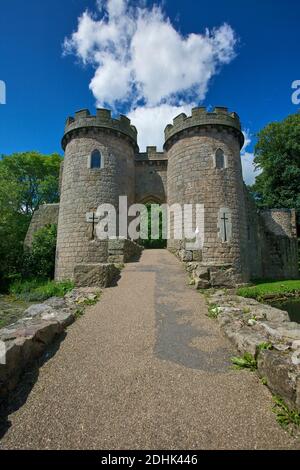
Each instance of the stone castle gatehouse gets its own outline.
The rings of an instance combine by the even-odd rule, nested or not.
[[[206,270],[210,285],[233,285],[246,282],[253,278],[294,278],[298,276],[296,214],[294,210],[275,209],[258,212],[243,181],[240,153],[244,140],[238,115],[218,106],[211,113],[200,107],[192,109],[191,116],[180,114],[165,129],[164,152],[158,152],[155,147],[148,147],[146,152],[141,153],[137,144],[137,130],[127,117],[112,118],[110,110],[98,108],[96,116],[91,116],[88,110],[82,110],[67,119],[62,145],[65,155],[61,173],[61,204],[41,206],[34,216],[25,242],[29,244],[36,229],[50,222],[58,222],[58,231],[56,265],[56,280],[82,278],[82,272],[89,280],[89,271],[102,270],[103,264],[118,261],[127,261],[136,251],[136,245],[127,240],[99,240],[94,236],[96,208],[101,204],[110,203],[118,210],[119,196],[127,195],[128,204],[148,202],[175,204],[204,204],[205,209],[204,230],[205,235],[203,249],[188,250],[185,240],[168,239],[168,249],[180,257],[182,261],[197,263]],[[175,224],[171,217],[171,235]]]

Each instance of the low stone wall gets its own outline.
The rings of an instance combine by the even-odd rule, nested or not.
[[[139,258],[143,249],[140,245],[128,239],[117,239],[113,240],[108,240],[108,262],[113,263],[125,263],[135,259]]]
[[[257,359],[258,373],[262,378],[266,379],[267,385],[273,393],[281,396],[291,408],[300,410],[300,324],[290,321],[287,312],[260,303],[253,299],[248,299],[234,295],[228,295],[223,291],[218,291],[207,298],[209,305],[216,315],[217,320],[222,330],[225,334],[241,353],[249,352]],[[271,349],[261,349],[262,342],[268,344]]]
[[[96,301],[101,293],[101,289],[89,288],[75,289],[63,298],[59,298],[53,297],[40,304],[31,305],[24,313],[24,317],[8,327],[0,329],[0,397],[4,397],[16,387],[23,372],[30,363],[42,355],[46,349],[75,319],[78,308],[83,306],[88,303]]]

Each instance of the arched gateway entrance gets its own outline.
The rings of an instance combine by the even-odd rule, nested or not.
[[[161,206],[162,202],[157,196],[149,195],[138,202],[144,204],[147,208],[147,214],[148,222],[147,220],[148,228],[148,238],[144,239],[139,242],[144,248],[150,249],[165,248],[167,245],[167,240],[163,236],[163,224]],[[158,238],[153,234],[151,220],[151,215],[158,218],[159,229],[159,233]]]

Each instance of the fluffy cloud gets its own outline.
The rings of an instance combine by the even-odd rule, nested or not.
[[[138,142],[141,150],[145,150],[146,146],[157,145],[158,150],[162,150],[164,139],[164,130],[167,124],[172,123],[174,117],[181,113],[191,114],[191,105],[174,106],[167,104],[162,104],[154,107],[138,107],[130,112],[128,116],[134,124],[138,126]]]
[[[254,154],[250,152],[246,151],[246,150],[249,146],[251,143],[251,139],[249,130],[244,130],[243,133],[244,133],[245,141],[243,148],[241,152],[241,156],[243,175],[244,180],[247,185],[251,185],[255,182],[255,178],[260,172],[260,170],[256,169],[255,170],[254,159]]]
[[[133,115],[152,118],[154,109],[162,108],[158,115],[166,117],[167,110],[173,108],[177,114],[182,107],[192,103],[202,101],[205,97],[210,79],[220,70],[221,66],[230,62],[235,56],[236,35],[228,23],[211,30],[206,29],[202,34],[191,34],[184,36],[177,31],[158,5],[148,9],[142,0],[134,8],[128,0],[97,0],[97,13],[86,11],[79,17],[77,30],[64,42],[64,53],[74,53],[85,64],[91,64],[96,71],[89,85],[96,99],[97,106],[110,106],[114,111],[125,110]],[[142,113],[141,106],[145,107],[145,113]],[[157,128],[157,120],[152,125]]]

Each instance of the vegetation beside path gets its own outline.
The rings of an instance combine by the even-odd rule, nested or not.
[[[15,322],[23,316],[25,311],[32,303],[41,302],[51,297],[62,297],[74,288],[73,282],[69,281],[61,282],[57,282],[49,280],[41,280],[34,279],[26,281],[17,281],[10,286],[10,291],[9,295],[0,295],[0,329]]]
[[[237,290],[237,295],[248,298],[253,298],[259,301],[262,301],[272,299],[283,299],[289,297],[300,297],[300,279],[298,280],[270,281],[268,282],[262,281],[258,281],[253,285],[245,287],[242,287]]]

